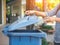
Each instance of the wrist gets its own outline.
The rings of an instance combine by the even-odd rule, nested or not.
[[[30,10],[30,15],[31,15],[35,14],[35,10]]]
[[[36,14],[36,11],[34,9],[34,14]]]
[[[56,17],[54,17],[54,21],[56,21]]]

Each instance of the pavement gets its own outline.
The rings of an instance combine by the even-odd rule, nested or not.
[[[0,26],[0,45],[9,45],[9,40],[7,36],[6,36],[2,33],[3,27],[4,26]]]

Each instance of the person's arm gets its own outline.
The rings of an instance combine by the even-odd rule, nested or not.
[[[35,14],[38,16],[46,17],[46,13],[45,12],[35,11]]]
[[[51,16],[56,15],[56,14],[60,8],[60,2],[54,9],[48,12],[43,12],[35,11],[35,14],[38,16],[46,17],[47,16]]]
[[[48,12],[46,12],[48,16],[52,16],[56,15],[60,8],[60,2],[54,9]]]
[[[55,22],[60,22],[60,18],[56,17],[46,17],[44,21],[47,22],[52,22],[57,21]]]
[[[55,15],[58,11],[60,7],[60,2],[54,9],[48,12],[42,12],[33,10],[29,10],[24,13],[28,15],[36,14],[38,16],[46,17],[47,16],[51,16]]]
[[[56,17],[55,21],[58,22],[60,22],[60,18],[58,18]]]
[[[24,13],[27,15],[31,15],[36,14],[34,15],[45,17],[47,15],[43,12],[42,12],[34,10],[29,10]]]

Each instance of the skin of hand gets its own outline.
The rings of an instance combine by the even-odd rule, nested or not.
[[[34,10],[27,10],[29,11],[25,11],[25,15],[31,15],[35,14],[36,16],[40,16],[44,18],[45,16],[46,18],[46,14],[43,12],[38,11]]]
[[[55,17],[45,17],[44,20],[45,23],[50,22],[54,22],[55,21]]]
[[[41,16],[45,17],[46,16],[44,12],[42,12],[34,10],[29,10],[25,11],[25,14],[28,15],[36,14],[37,16]],[[57,6],[57,9],[58,7],[56,14],[58,11],[59,9],[60,11],[60,2]]]
[[[24,12],[26,13],[24,14],[29,15],[33,15],[35,11],[33,10],[29,10]]]

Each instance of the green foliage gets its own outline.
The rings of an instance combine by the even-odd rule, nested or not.
[[[48,43],[44,37],[42,40],[42,45],[48,45]]]
[[[48,25],[46,25],[41,28],[51,30],[53,29],[52,26]]]
[[[9,2],[11,0],[6,0],[6,2]]]
[[[41,29],[53,30],[53,27],[49,25],[44,25],[44,23],[41,27]]]

